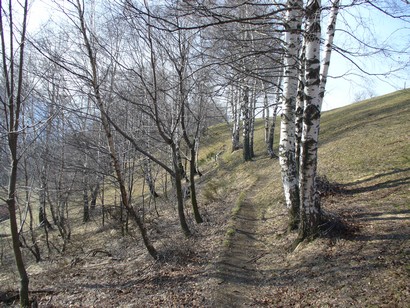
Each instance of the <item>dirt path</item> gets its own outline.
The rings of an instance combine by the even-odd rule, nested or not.
[[[254,302],[252,296],[255,292],[256,288],[262,283],[262,278],[256,267],[256,261],[265,254],[264,245],[259,239],[260,235],[258,232],[260,207],[252,201],[252,197],[248,197],[244,200],[240,209],[234,218],[235,224],[235,234],[231,237],[229,246],[225,247],[216,265],[216,275],[218,282],[214,295],[214,307],[248,307]]]
[[[326,196],[322,201],[325,209],[344,218],[353,229],[352,233],[333,238],[325,236],[314,241],[303,243],[295,251],[289,252],[289,247],[297,233],[286,233],[286,212],[282,204],[274,204],[267,209],[259,203],[260,197],[252,198],[255,193],[251,188],[234,220],[235,232],[230,239],[230,245],[224,248],[216,264],[215,275],[217,282],[213,288],[213,301],[211,307],[294,307],[302,304],[317,307],[325,306],[340,307],[354,306],[401,307],[408,307],[410,292],[409,282],[410,246],[410,214],[408,199],[405,194],[408,187],[408,169],[405,175],[380,180],[380,176],[365,183],[351,184],[344,193]],[[385,183],[397,183],[397,187]]]

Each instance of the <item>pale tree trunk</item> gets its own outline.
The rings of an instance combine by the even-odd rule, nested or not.
[[[302,128],[304,105],[304,96],[305,78],[304,73],[305,75],[305,43],[303,40],[303,46],[299,57],[300,63],[300,67],[298,89],[296,103],[296,109],[295,114],[296,118],[295,123],[295,156],[297,172],[297,176],[299,179],[300,160],[301,144]]]
[[[257,91],[257,87],[256,78],[252,87],[252,89],[250,103],[250,114],[249,135],[249,149],[250,157],[253,158],[255,157],[254,150],[254,135],[255,125],[256,109]]]
[[[231,106],[233,127],[232,128],[232,153],[240,148],[240,128],[241,114],[239,109],[238,111],[238,105],[240,98],[240,90],[234,86],[232,86],[231,95]]]
[[[269,127],[268,136],[266,143],[267,143],[267,151],[271,159],[279,157],[275,154],[273,147],[274,143],[274,137],[276,125],[276,119],[281,97],[280,92],[281,94],[281,90],[282,76],[279,76],[277,80],[276,88],[275,101],[272,111],[272,116],[271,123],[268,123]]]
[[[91,200],[90,207],[91,211],[94,211],[96,206],[98,196],[100,189],[100,184],[98,181],[93,188],[92,186],[91,193]]]
[[[252,157],[251,158],[250,145],[250,109],[249,104],[250,106],[249,97],[249,90],[248,86],[245,86],[243,93],[242,108],[241,106],[243,118],[243,157],[245,161],[250,161]]]
[[[289,0],[287,5],[286,22],[284,66],[283,91],[281,125],[279,149],[279,159],[286,203],[289,213],[289,229],[297,229],[299,217],[299,193],[295,155],[295,119],[296,99],[298,79],[297,57],[300,49],[299,42],[300,29],[301,25],[301,10],[303,6],[303,1],[299,0]]]
[[[202,174],[199,169],[199,153],[200,139],[198,136],[195,141],[195,174],[199,175],[201,178]]]
[[[155,182],[152,176],[151,163],[151,162],[149,158],[144,158],[143,161],[143,172],[145,180],[149,188],[150,193],[153,198],[155,198],[159,196],[156,191],[155,188]]]
[[[328,72],[330,64],[331,55],[336,27],[337,16],[338,16],[340,0],[332,0],[332,6],[326,33],[326,39],[324,49],[324,56],[322,61],[322,65],[320,73],[320,91],[321,105],[325,92],[326,84],[327,80]]]
[[[264,98],[263,116],[264,122],[264,139],[266,144],[268,145],[269,137],[269,132],[270,124],[269,126],[270,120],[269,103],[267,89],[266,90],[266,86],[263,82]],[[269,147],[268,149],[268,154],[269,152]]]
[[[327,31],[327,39],[325,45],[325,53],[322,67],[320,67],[320,17],[321,5],[320,1],[314,0],[308,1],[306,12],[307,16],[306,37],[306,68],[305,77],[306,81],[305,90],[305,102],[302,137],[300,178],[301,218],[301,225],[299,231],[299,240],[316,236],[320,226],[322,218],[320,203],[320,198],[316,189],[317,152],[319,131],[321,110],[329,64],[339,4],[338,0],[333,1],[333,5],[329,19],[329,25]]]

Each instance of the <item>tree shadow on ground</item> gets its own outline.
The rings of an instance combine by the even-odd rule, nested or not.
[[[399,178],[389,180],[371,185],[361,187],[353,188],[346,188],[348,187],[355,186],[371,182],[378,179],[393,175],[410,171],[410,167],[405,169],[396,169],[392,171],[375,175],[375,176],[357,181],[342,184],[338,184],[340,193],[349,194],[353,194],[374,191],[380,189],[397,187],[403,185],[410,184],[410,176],[406,176]]]

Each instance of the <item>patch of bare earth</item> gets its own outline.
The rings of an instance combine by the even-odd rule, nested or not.
[[[43,260],[36,264],[27,254],[27,262],[30,279],[30,297],[41,307],[211,307],[212,287],[216,278],[211,273],[225,234],[225,227],[229,217],[229,207],[235,202],[229,198],[219,199],[215,202],[202,202],[201,212],[205,222],[201,224],[195,224],[187,201],[187,217],[193,235],[189,238],[185,237],[180,229],[174,200],[161,197],[157,199],[158,217],[152,207],[145,216],[150,236],[161,256],[159,261],[152,260],[147,253],[138,232],[130,221],[129,235],[122,236],[114,220],[106,220],[106,225],[101,228],[101,217],[95,214],[92,221],[80,228],[73,228],[73,235],[66,252],[60,255],[53,249],[49,258],[43,246]],[[0,265],[0,307],[17,306],[18,276],[10,257],[4,264]],[[58,246],[58,239],[56,235],[54,244]]]
[[[269,253],[257,261],[256,266],[260,274],[264,279],[254,298],[254,306],[291,307],[303,307],[307,306],[320,307],[408,307],[410,300],[410,210],[408,197],[410,170],[402,170],[394,176],[385,175],[372,177],[363,181],[343,185],[339,193],[326,196],[322,199],[324,209],[340,216],[354,232],[336,237],[323,237],[309,243],[301,243],[294,252],[289,252],[288,247],[296,235],[286,234],[283,219],[285,214],[281,206],[269,208],[262,225],[261,239],[266,243]]]
[[[265,255],[264,244],[258,239],[260,236],[258,228],[260,208],[254,201],[252,197],[248,197],[243,202],[240,209],[233,219],[235,220],[234,227],[234,233],[225,245],[225,248],[221,254],[216,265],[216,276],[218,279],[214,292],[214,301],[213,303],[215,307],[247,307],[253,303],[252,295],[257,293],[262,279],[261,273],[256,269],[256,261]]]
[[[214,307],[379,307],[408,307],[410,300],[410,212],[408,196],[410,173],[407,169],[379,175],[345,185],[339,185],[322,199],[324,209],[340,217],[348,228],[347,232],[337,234],[337,230],[327,230],[328,234],[312,242],[300,244],[293,252],[289,249],[297,234],[286,232],[286,212],[281,204],[266,208],[251,198],[247,198],[236,216],[235,233],[231,241],[231,245],[224,250],[217,264],[218,283],[215,287]]]

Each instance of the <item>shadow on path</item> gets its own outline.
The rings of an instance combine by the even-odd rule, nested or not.
[[[249,196],[243,203],[237,215],[233,218],[235,222],[235,233],[230,239],[229,245],[225,247],[220,258],[216,265],[216,269],[213,274],[218,282],[214,295],[214,307],[248,307],[254,302],[251,296],[253,288],[257,287],[262,282],[262,278],[256,267],[255,261],[264,255],[264,247],[262,242],[258,240],[259,209],[258,205],[252,203],[251,199]]]

